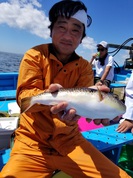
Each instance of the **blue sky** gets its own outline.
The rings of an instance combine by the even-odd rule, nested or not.
[[[51,38],[49,36],[49,32],[48,28],[49,23],[48,16],[49,9],[51,8],[54,3],[59,2],[59,0],[0,0],[0,51],[24,54],[28,49],[38,44],[47,43],[51,42]],[[132,12],[133,4],[133,0],[82,0],[85,5],[86,5],[88,9],[88,13],[92,18],[92,25],[86,30],[87,36],[83,41],[76,51],[80,55],[82,55],[85,59],[90,60],[92,54],[96,52],[96,44],[103,40],[107,41],[109,43],[122,44],[126,40],[133,37],[133,21],[132,17],[133,11]],[[121,50],[114,58],[117,63],[122,64],[124,60],[129,57],[129,50]],[[131,41],[126,45],[130,46],[133,41]],[[115,48],[109,48],[109,51],[113,51]]]

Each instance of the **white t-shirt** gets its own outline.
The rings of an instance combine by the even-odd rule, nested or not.
[[[126,111],[123,116],[123,118],[130,119],[128,120],[133,120],[133,71],[130,77],[125,90],[126,92],[125,103],[126,107]]]
[[[107,77],[105,78],[108,80],[112,81],[114,77],[114,61],[112,56],[108,55],[107,56],[104,62],[104,66],[100,65],[100,61],[98,59],[94,59],[92,63],[93,66],[94,64],[96,71],[95,77],[96,75],[96,77],[100,77],[101,78],[105,70],[106,66],[112,66]]]

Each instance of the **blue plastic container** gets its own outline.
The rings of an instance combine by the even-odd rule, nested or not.
[[[8,149],[4,149],[6,150],[0,150],[0,172],[3,167],[7,162],[10,156],[10,151],[12,150]]]

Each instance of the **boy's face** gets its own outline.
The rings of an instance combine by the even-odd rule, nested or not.
[[[53,44],[57,51],[60,55],[69,55],[73,53],[73,52],[78,46],[81,42],[83,34],[84,28],[83,24],[79,21],[73,18],[67,19],[63,17],[58,17],[58,18],[53,27],[51,35]]]

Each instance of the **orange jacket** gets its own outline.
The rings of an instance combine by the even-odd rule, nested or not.
[[[64,88],[81,87],[87,87],[93,85],[93,72],[91,66],[87,60],[85,60],[81,57],[74,55],[75,60],[71,59],[71,62],[70,62],[63,66],[63,65],[51,52],[50,48],[51,44],[43,44],[45,45],[40,45],[33,48],[27,51],[22,60],[20,65],[20,69],[19,73],[17,91],[17,101],[20,106],[21,99],[28,96],[32,96],[41,93],[47,89],[51,83],[57,83],[61,84]],[[25,113],[21,114],[20,122],[20,126],[16,132],[16,139],[20,140],[20,141],[29,145],[35,149],[39,150],[43,150],[45,152],[49,152],[49,150],[55,151],[62,155],[65,155],[73,149],[75,145],[80,141],[81,135],[78,130],[78,126],[76,122],[73,125],[69,126],[64,123],[58,119],[57,115],[53,115],[50,111],[49,106],[44,106],[37,104],[32,107],[33,112],[29,113]]]

